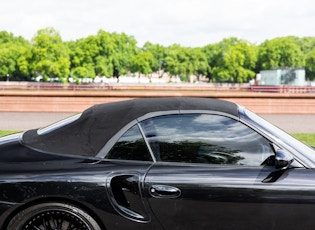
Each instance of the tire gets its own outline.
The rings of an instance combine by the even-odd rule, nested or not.
[[[89,214],[82,210],[74,206],[68,204],[60,203],[44,203],[42,204],[38,204],[27,208],[18,213],[17,215],[12,218],[8,225],[8,230],[34,230],[38,229],[43,230],[54,230],[52,229],[61,230],[102,230],[98,224]]]

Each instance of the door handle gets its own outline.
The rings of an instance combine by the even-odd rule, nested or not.
[[[150,193],[153,197],[160,198],[176,198],[180,196],[181,194],[181,193],[180,189],[177,188],[172,186],[164,185],[152,185],[150,188]]]

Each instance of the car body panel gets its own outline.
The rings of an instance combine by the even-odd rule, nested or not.
[[[138,99],[125,102],[98,105],[86,110],[80,115],[41,130],[33,130],[0,138],[0,229],[6,229],[9,222],[29,207],[39,204],[61,202],[73,206],[73,213],[80,209],[89,214],[102,229],[236,229],[309,229],[315,226],[313,215],[315,211],[315,151],[304,145],[242,107],[230,102],[224,102],[214,99],[182,98],[156,98],[154,99]],[[138,159],[118,157],[109,158],[111,150],[115,149],[116,144],[128,154],[135,152]],[[194,155],[204,154],[219,161],[198,161],[206,159],[186,157],[196,147],[206,147]],[[169,151],[172,158],[155,152],[154,140],[158,141],[158,133],[162,134],[163,154]],[[252,149],[261,149],[254,144],[265,144],[260,159],[250,153],[259,154]],[[162,118],[159,129],[151,129],[150,124],[156,118]],[[221,160],[236,157],[244,158],[228,163]],[[259,162],[254,166],[245,162]],[[285,161],[277,168],[278,161]],[[239,145],[238,138],[244,138]],[[210,132],[206,132],[208,122]],[[164,123],[163,118],[171,119]],[[214,141],[208,137],[213,134]],[[141,159],[142,154],[149,157]],[[175,138],[178,143],[171,143]],[[167,146],[169,139],[172,146]],[[224,141],[231,141],[226,146]],[[181,134],[184,138],[178,141]],[[232,148],[234,144],[240,148]],[[184,118],[179,122],[178,117]]]
[[[254,167],[233,167],[229,166],[225,167],[211,166],[198,167],[181,165],[176,165],[171,166],[163,164],[153,166],[147,175],[145,182],[145,189],[148,194],[150,206],[158,219],[159,219],[165,229],[191,229],[198,225],[198,229],[233,229],[237,226],[238,229],[275,229],[290,228],[298,223],[303,230],[315,225],[315,221],[313,215],[315,208],[315,171],[312,169],[300,169],[276,170],[270,166],[258,168]],[[151,189],[153,185],[162,185],[174,187],[181,191],[181,196],[176,198],[165,196],[158,197],[150,195]],[[301,223],[300,219],[303,215],[303,222]]]
[[[0,225],[4,223],[10,212],[17,210],[26,204],[55,200],[61,200],[73,203],[79,203],[88,209],[101,210],[97,215],[103,216],[106,226],[123,226],[124,221],[126,226],[139,228],[144,226],[140,221],[135,218],[126,219],[116,211],[112,204],[115,199],[114,194],[108,192],[107,182],[116,177],[121,176],[137,175],[136,179],[133,183],[137,184],[138,199],[133,198],[133,204],[137,209],[141,209],[142,215],[146,216],[145,222],[151,221],[150,214],[144,205],[141,195],[141,181],[151,164],[151,162],[120,162],[106,161],[98,159],[86,159],[81,157],[49,154],[35,151],[24,146],[15,139],[6,146],[6,149],[12,148],[15,149],[15,155],[0,155],[0,209],[1,213]],[[117,185],[124,187],[124,183],[121,182]],[[111,220],[108,224],[106,220]],[[10,160],[10,164],[6,163]]]

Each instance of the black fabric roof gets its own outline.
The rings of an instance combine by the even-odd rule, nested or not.
[[[50,133],[38,135],[36,130],[28,130],[23,136],[23,140],[24,144],[30,147],[42,150],[43,151],[70,154],[88,156],[95,156],[107,142],[114,135],[127,124],[134,120],[151,112],[178,110],[209,110],[222,112],[238,116],[238,112],[237,105],[231,102],[214,99],[204,98],[186,98],[180,97],[178,98],[143,98],[118,102],[99,104],[91,107],[84,111],[79,119]]]

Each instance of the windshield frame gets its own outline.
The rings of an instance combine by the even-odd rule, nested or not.
[[[240,120],[256,129],[258,131],[259,131],[278,146],[278,147],[283,148],[289,151],[296,159],[296,160],[307,168],[315,168],[315,150],[311,147],[298,140],[283,130],[279,128],[267,121],[263,118],[242,106],[239,106],[239,112]]]

